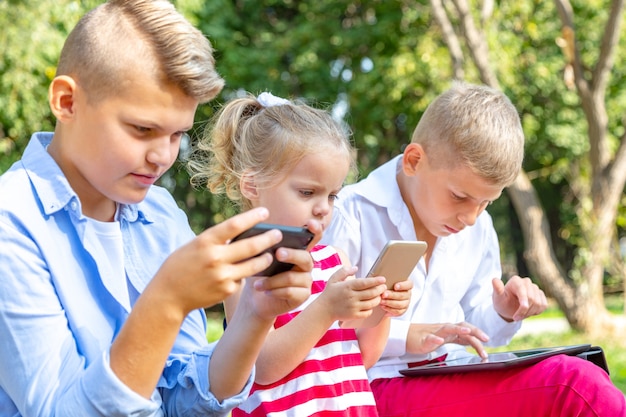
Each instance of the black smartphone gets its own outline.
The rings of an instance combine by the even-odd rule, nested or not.
[[[269,267],[258,274],[261,276],[272,276],[291,269],[293,264],[277,261],[273,253],[280,247],[285,247],[297,249],[305,249],[314,237],[314,234],[304,227],[297,227],[266,223],[260,223],[251,228],[232,239],[233,242],[242,239],[258,235],[273,229],[277,229],[281,231],[283,237],[281,241],[264,251],[270,253],[274,258],[272,263]]]

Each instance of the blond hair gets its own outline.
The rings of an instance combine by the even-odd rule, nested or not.
[[[84,15],[69,35],[62,50],[56,75],[70,75],[87,91],[90,100],[99,100],[123,91],[128,86],[125,82],[129,69],[138,69],[161,84],[171,84],[179,88],[184,94],[201,102],[206,102],[214,98],[223,88],[224,82],[216,71],[212,46],[206,37],[180,14],[168,0],[110,0]]]
[[[524,136],[518,112],[508,98],[501,92],[485,85],[474,85],[462,82],[455,82],[450,88],[435,99],[425,111],[413,133],[412,142],[421,144],[433,165],[437,168],[453,168],[461,164],[470,168],[473,172],[494,184],[508,186],[514,181],[520,171],[524,153]]]
[[[244,210],[251,209],[251,203],[241,194],[240,183],[244,174],[254,176],[256,186],[264,188],[278,184],[306,155],[328,152],[344,154],[349,161],[351,169],[355,170],[354,153],[347,129],[332,118],[331,114],[303,103],[290,102],[265,108],[255,97],[250,96],[234,99],[225,104],[215,116],[213,123],[209,125],[203,137],[198,143],[188,162],[192,183],[196,185],[205,184],[210,191],[216,194],[224,194]]]

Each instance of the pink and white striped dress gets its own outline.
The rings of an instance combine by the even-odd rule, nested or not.
[[[298,417],[312,416],[319,417],[341,416],[378,417],[375,402],[369,383],[354,329],[341,329],[336,321],[316,344],[303,361],[289,374],[272,384],[266,385],[254,384],[248,399],[231,413],[233,417],[289,416]],[[310,251],[314,260],[312,294],[306,302],[296,309],[277,318],[274,328],[279,328],[291,320],[319,296],[332,274],[341,267],[341,261],[334,247],[318,245]]]

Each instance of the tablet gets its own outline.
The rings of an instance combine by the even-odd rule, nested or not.
[[[475,355],[422,365],[405,369],[398,371],[403,375],[410,376],[436,375],[440,374],[481,371],[504,369],[514,367],[531,365],[539,362],[549,357],[560,354],[573,355],[577,355],[587,351],[591,348],[591,344],[582,344],[578,345],[560,346],[492,353],[485,360]]]

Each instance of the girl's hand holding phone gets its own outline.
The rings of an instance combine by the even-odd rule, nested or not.
[[[333,274],[333,275],[328,281],[325,288],[318,298],[319,302],[326,304],[324,310],[328,312],[331,321],[342,321],[367,318],[371,313],[372,309],[380,304],[382,294],[386,289],[383,277],[376,277],[353,279],[357,269],[356,267],[343,267]]]
[[[411,298],[411,291],[413,287],[413,282],[410,280],[404,280],[394,284],[393,289],[385,291],[382,295],[380,306],[386,313],[394,317],[404,314],[408,309]]]
[[[312,281],[311,272],[313,264],[311,257],[308,251],[300,249],[291,249],[281,248],[276,251],[275,256],[279,261],[291,264],[291,269],[269,277],[263,277],[257,276],[248,278],[253,287],[253,291],[248,295],[242,293],[242,298],[247,296],[260,316],[273,317],[291,311],[308,299],[311,294],[311,287]]]

